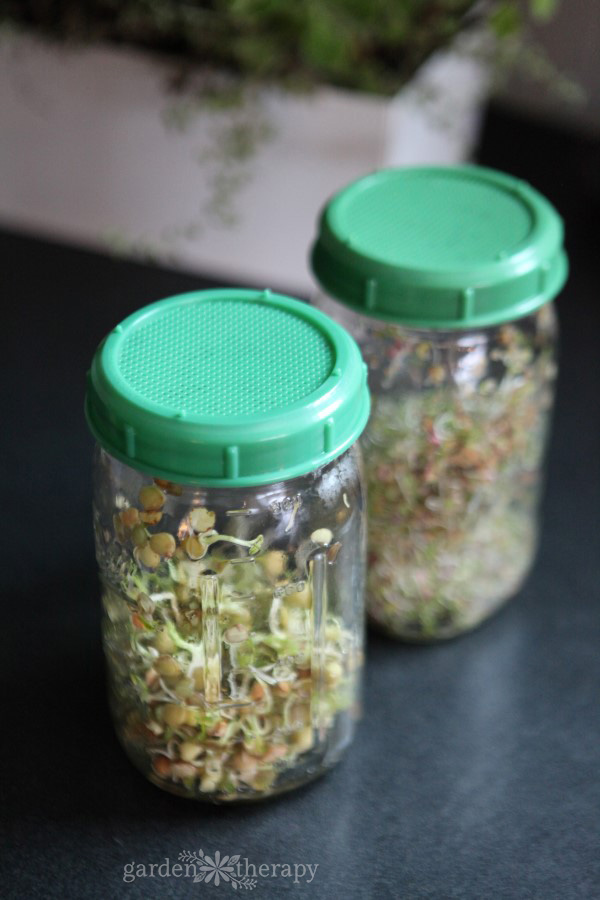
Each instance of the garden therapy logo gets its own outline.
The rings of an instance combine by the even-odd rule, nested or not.
[[[192,878],[194,883],[210,884],[219,887],[222,883],[235,889],[252,890],[257,886],[259,879],[274,878],[290,879],[294,885],[304,881],[309,885],[315,877],[318,864],[289,863],[263,863],[255,866],[245,857],[242,861],[239,854],[222,856],[219,850],[210,855],[199,849],[195,851],[183,851],[178,854],[179,862],[172,864],[170,858],[164,858],[163,862],[148,864],[132,862],[124,865],[123,872],[123,881],[129,884],[138,879],[153,878]]]
[[[235,890],[239,887],[252,890],[256,887],[257,879],[237,873],[234,867],[239,864],[240,856],[236,855],[221,857],[220,851],[216,851],[213,858],[204,854],[200,848],[197,853],[185,851],[179,854],[179,859],[184,862],[197,864],[198,871],[194,878],[194,882],[213,882],[217,887],[222,881],[230,884]]]

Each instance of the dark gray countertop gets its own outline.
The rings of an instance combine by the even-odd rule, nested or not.
[[[183,850],[238,854],[252,864],[319,865],[313,880],[263,876],[251,896],[280,896],[292,890],[316,898],[541,899],[600,898],[600,545],[598,534],[600,499],[600,314],[597,240],[600,208],[594,172],[587,163],[591,145],[495,115],[488,121],[480,158],[529,178],[558,204],[566,217],[573,273],[559,306],[562,329],[562,366],[540,552],[534,571],[520,595],[494,619],[469,636],[439,647],[410,648],[373,635],[369,638],[364,717],[354,746],[334,772],[311,786],[277,800],[250,807],[210,808],[172,798],[146,782],[128,763],[113,735],[105,704],[95,568],[90,525],[89,438],[82,417],[84,375],[99,338],[131,310],[163,296],[204,284],[200,279],[13,235],[0,234],[3,281],[3,385],[2,426],[5,460],[3,489],[3,620],[0,629],[3,740],[0,871],[4,898],[226,897],[232,886],[196,884],[185,878],[153,876],[123,883],[124,864],[174,864]]]

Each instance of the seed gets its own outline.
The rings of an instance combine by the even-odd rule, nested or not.
[[[162,490],[155,485],[146,485],[139,491],[139,500],[141,505],[146,512],[160,510],[164,506],[165,500],[165,496]]]
[[[263,686],[259,681],[255,681],[250,692],[251,699],[255,701],[259,701],[263,699],[265,695],[265,691]]]
[[[333,686],[339,682],[343,674],[343,668],[339,662],[335,661],[329,661],[325,667],[325,678],[326,682],[329,686]]]
[[[151,687],[157,682],[158,678],[158,674],[154,668],[151,668],[146,671],[145,676],[145,681],[148,686]]]
[[[326,528],[316,529],[310,536],[312,542],[318,545],[327,546],[331,543],[333,536],[332,532]]]
[[[193,510],[190,514],[190,522],[194,531],[198,533],[204,532],[213,528],[216,520],[216,514],[212,511],[210,511],[203,507],[200,507]]]
[[[197,777],[199,773],[196,767],[187,762],[178,762],[171,765],[171,773],[174,778],[179,778],[181,779]]]
[[[131,534],[131,539],[133,544],[137,547],[141,547],[145,545],[148,540],[148,536],[146,530],[143,525],[136,525]]]
[[[177,728],[186,723],[188,711],[185,707],[174,704],[166,704],[163,708],[163,719],[166,724],[174,728]]]
[[[120,514],[121,520],[124,526],[128,528],[131,528],[137,524],[139,520],[139,512],[137,508],[133,507],[129,507],[122,510]]]
[[[184,543],[184,548],[190,559],[195,560],[201,559],[206,555],[207,549],[207,545],[203,544],[196,536],[189,536]]]
[[[171,558],[175,552],[176,548],[176,543],[174,537],[170,534],[166,532],[161,532],[152,535],[150,539],[150,546],[154,552],[165,558]]]
[[[265,762],[273,762],[278,759],[285,757],[288,753],[286,744],[272,744],[262,756],[262,760]]]
[[[248,637],[249,632],[247,627],[241,624],[240,624],[229,627],[225,632],[223,637],[226,642],[230,644],[236,644],[245,641]]]
[[[266,749],[265,739],[259,736],[254,736],[249,738],[245,738],[243,742],[244,749],[254,756],[262,757]]]
[[[165,778],[170,776],[171,772],[171,763],[169,759],[162,755],[156,755],[153,760],[153,769],[158,776]]]
[[[252,780],[251,785],[256,791],[266,791],[272,786],[277,777],[277,771],[273,769],[266,769],[258,772],[255,778]]]
[[[276,578],[284,573],[287,565],[287,556],[283,551],[273,550],[275,551],[270,551],[260,558],[260,562],[267,576],[271,578]]]
[[[289,662],[285,660],[281,660],[273,666],[271,671],[272,677],[277,681],[285,682],[294,679],[295,673]]]
[[[461,450],[449,458],[449,463],[460,468],[472,468],[478,466],[482,461],[481,453],[471,447],[463,447]]]
[[[144,629],[145,626],[142,620],[138,614],[134,612],[131,617],[132,625],[137,629]]]
[[[301,753],[305,752],[311,749],[313,745],[313,732],[311,726],[306,726],[293,734],[291,737],[291,742],[296,750]]]
[[[203,668],[197,667],[191,673],[193,680],[196,691],[202,691],[204,687],[204,673]]]
[[[185,584],[175,584],[175,593],[178,601],[184,604],[188,603],[190,599],[190,592],[189,587]]]
[[[350,514],[350,510],[349,510],[344,507],[338,510],[335,515],[335,520],[339,525],[343,525],[346,520]]]
[[[147,722],[146,726],[148,730],[152,735],[157,736],[161,736],[164,730],[160,724],[151,719]]]
[[[276,686],[275,690],[278,695],[282,696],[286,696],[290,694],[291,688],[289,682],[279,682]]]
[[[194,707],[187,707],[185,711],[186,718],[184,723],[194,728],[199,726],[201,720],[202,714],[200,710]]]
[[[218,781],[206,775],[202,777],[200,785],[200,790],[204,793],[212,793],[216,790],[218,785]]]
[[[240,779],[245,782],[249,782],[255,777],[258,766],[258,762],[256,758],[252,756],[244,750],[240,750],[234,755],[232,762],[232,767]]]
[[[189,623],[193,628],[197,628],[201,621],[201,613],[197,610],[187,610],[184,615],[185,621]]]
[[[251,612],[245,607],[240,607],[236,608],[229,613],[229,621],[233,624],[241,624],[250,625],[252,620]]]
[[[334,563],[336,560],[342,546],[340,542],[336,542],[336,543],[332,545],[329,549],[327,553],[327,558],[329,563]]]
[[[146,567],[152,569],[156,568],[160,563],[160,556],[153,551],[149,545],[146,545],[138,549],[138,560]]]
[[[174,496],[181,496],[183,491],[182,486],[174,483],[165,479],[158,478],[154,478],[154,481],[157,486],[161,488],[168,493]]]
[[[428,379],[434,384],[441,384],[445,380],[446,374],[443,366],[438,364],[431,366],[428,370]]]
[[[186,762],[192,762],[199,756],[202,751],[202,746],[191,741],[184,741],[179,747],[179,754],[182,760]]]
[[[220,778],[222,771],[222,764],[218,759],[214,758],[209,758],[206,762],[204,769],[205,769],[205,774],[212,779],[218,780]]]
[[[154,668],[158,671],[160,675],[170,678],[179,678],[182,674],[182,669],[178,662],[171,657],[167,656],[161,656],[154,664]]]
[[[183,699],[185,699],[190,696],[193,692],[194,688],[193,682],[189,679],[185,678],[181,678],[174,687],[174,691],[177,696]]]
[[[158,511],[149,511],[140,513],[140,519],[144,524],[151,525],[155,525],[159,523],[162,518],[162,512]]]
[[[225,721],[220,721],[209,730],[208,734],[212,737],[223,738],[227,730],[227,725]]]
[[[286,596],[285,601],[288,606],[305,609],[309,609],[312,604],[312,594],[308,583],[306,581],[302,590]]]
[[[157,633],[154,639],[154,647],[162,654],[172,653],[175,649],[175,644],[165,628],[161,628]]]
[[[498,341],[502,346],[507,347],[511,345],[514,341],[517,335],[516,330],[510,326],[504,326],[500,327],[498,334]]]

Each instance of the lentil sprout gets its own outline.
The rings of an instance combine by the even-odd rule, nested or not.
[[[370,422],[363,440],[369,487],[369,531],[368,608],[372,621],[408,640],[430,640],[452,636],[477,624],[519,588],[532,562],[537,542],[536,512],[541,484],[541,468],[556,368],[553,356],[555,321],[550,307],[519,322],[460,336],[412,332],[395,325],[377,325],[365,346],[375,388]],[[385,356],[375,356],[382,343],[387,349]]]
[[[287,538],[285,549],[267,546],[273,536],[252,531],[252,517],[244,518],[244,509],[223,513],[203,507],[186,508],[185,488],[157,479],[141,488],[136,506],[119,497],[113,515],[114,534],[107,536],[96,520],[97,551],[103,574],[104,642],[108,657],[113,711],[121,740],[130,756],[151,780],[175,794],[223,801],[274,794],[301,760],[310,771],[311,754],[326,735],[339,727],[338,713],[353,714],[361,659],[361,635],[345,626],[342,618],[329,609],[319,633],[314,620],[315,584],[323,585],[322,572],[317,578],[314,567],[333,565],[342,543],[333,544],[335,524],[311,530],[300,544]],[[160,524],[144,523],[144,513],[161,514]],[[225,528],[245,532],[245,537],[225,533]],[[351,515],[344,504],[343,522]],[[298,500],[292,514],[300,516]]]

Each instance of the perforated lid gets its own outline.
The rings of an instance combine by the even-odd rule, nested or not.
[[[383,170],[352,183],[333,197],[322,212],[318,238],[311,253],[314,273],[326,291],[347,305],[383,319],[417,327],[454,328],[496,324],[526,315],[556,295],[567,277],[567,262],[563,247],[563,228],[561,219],[551,204],[528,184],[493,170],[475,166],[423,167]]]
[[[179,295],[145,307],[120,323],[97,349],[89,376],[85,415],[97,440],[113,455],[136,468],[177,481],[208,485],[240,485],[269,483],[304,474],[337,457],[355,441],[367,422],[369,407],[366,372],[357,346],[348,333],[325,315],[299,301],[265,291],[224,289]]]

